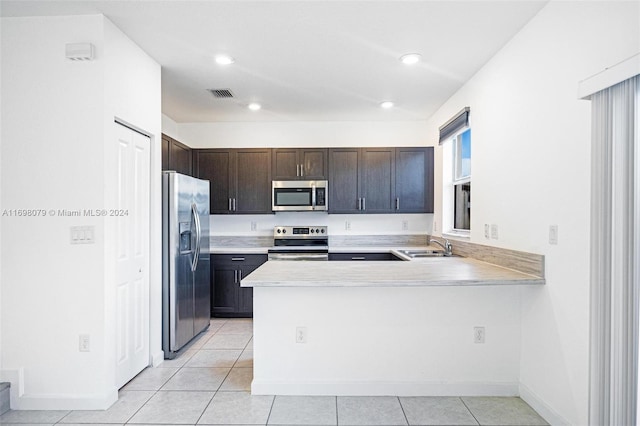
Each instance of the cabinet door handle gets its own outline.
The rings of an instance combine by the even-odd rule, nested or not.
[[[304,166],[302,163],[300,166],[300,176],[303,177],[304,177]]]
[[[358,198],[357,210],[361,210],[361,198]]]
[[[234,283],[235,285],[238,281],[237,279],[238,277],[238,271],[236,270],[234,270]]]
[[[362,200],[362,210],[366,210],[366,198],[363,197]]]
[[[234,261],[244,261],[245,259],[245,257],[232,257],[231,260]]]
[[[229,198],[228,205],[228,210],[231,211],[232,211],[232,198]]]
[[[236,211],[236,198],[233,198],[233,211]]]
[[[351,257],[351,260],[366,260],[366,257],[362,256],[355,256]]]
[[[399,210],[400,209],[399,198],[398,196],[396,199],[396,210]]]
[[[238,283],[239,281],[239,284],[242,279],[242,270],[239,270],[238,272],[239,278]]]
[[[300,175],[300,166],[298,163],[296,166],[296,176],[299,177]]]

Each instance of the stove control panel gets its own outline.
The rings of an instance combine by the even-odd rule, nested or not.
[[[274,238],[313,238],[315,237],[326,238],[328,234],[327,226],[278,226],[274,228]]]

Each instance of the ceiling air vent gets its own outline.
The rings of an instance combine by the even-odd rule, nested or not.
[[[233,98],[234,96],[230,89],[208,89],[213,95],[214,97],[219,98]]]

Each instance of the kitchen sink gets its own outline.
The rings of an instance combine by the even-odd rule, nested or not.
[[[399,250],[399,252],[409,257],[414,258],[440,257],[459,257],[456,255],[447,255],[444,250],[419,249],[415,250]]]

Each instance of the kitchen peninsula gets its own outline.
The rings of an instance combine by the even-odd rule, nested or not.
[[[470,258],[440,257],[398,262],[379,261],[307,262],[267,262],[242,281],[242,286],[254,288],[254,367],[253,394],[300,395],[518,395],[522,289],[543,285],[545,279]]]

